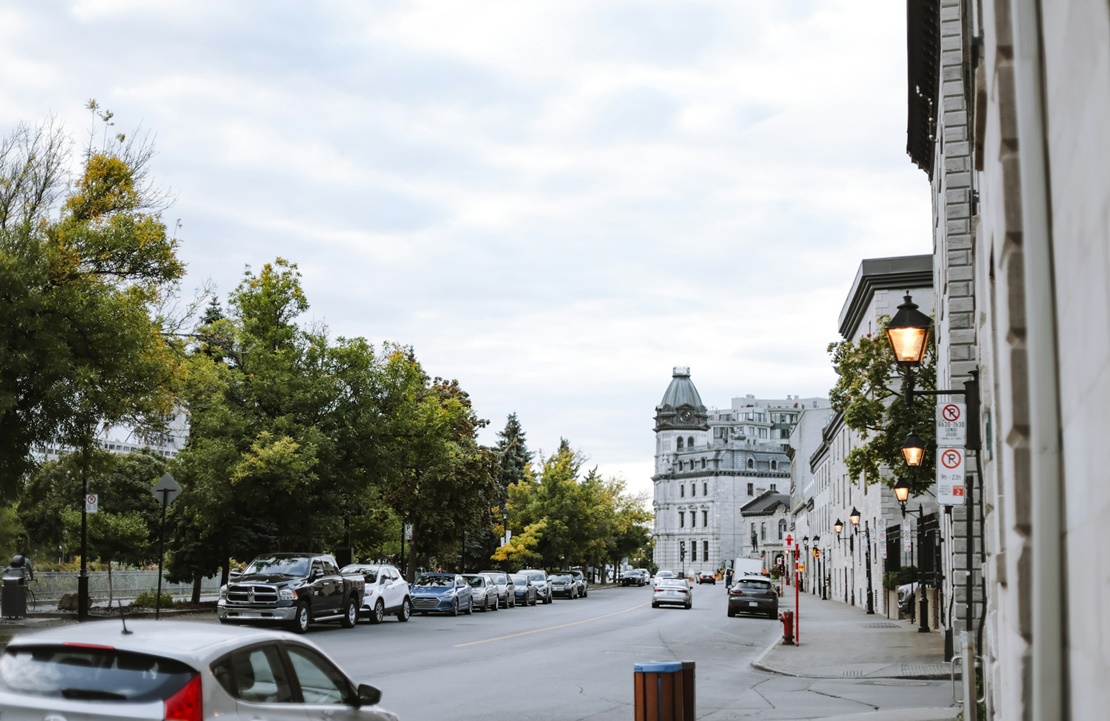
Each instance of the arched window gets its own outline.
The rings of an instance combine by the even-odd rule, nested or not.
[[[694,447],[694,440],[692,436],[687,438],[687,445],[690,449]]]
[[[684,447],[684,440],[681,436],[677,440],[677,449],[681,451]]]
[[[772,460],[770,466],[772,471],[773,470],[777,470],[777,460]]]
[[[749,469],[753,469],[755,464],[753,459],[749,458],[747,462],[747,466]]]

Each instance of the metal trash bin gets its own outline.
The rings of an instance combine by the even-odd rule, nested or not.
[[[24,581],[24,576],[4,576],[0,593],[0,613],[3,617],[12,619],[25,617],[27,612],[27,588]]]

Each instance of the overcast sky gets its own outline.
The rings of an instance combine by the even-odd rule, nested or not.
[[[510,412],[517,412],[532,451],[550,453],[564,436],[606,474],[623,476],[633,490],[650,491],[654,448],[653,415],[676,365],[687,365],[706,405],[726,408],[733,397],[825,396],[834,381],[825,347],[837,338],[837,319],[861,259],[932,252],[928,179],[906,157],[905,4],[883,0],[476,0],[281,2],[110,0],[1,2],[0,7],[0,130],[57,116],[80,146],[88,138],[90,97],[115,114],[116,131],[149,130],[158,146],[151,173],[177,195],[166,220],[178,220],[189,290],[211,280],[224,301],[245,270],[283,256],[299,265],[311,308],[306,320],[325,321],[333,335],[409,344],[430,374],[458,379],[489,426],[481,439],[491,445]]]

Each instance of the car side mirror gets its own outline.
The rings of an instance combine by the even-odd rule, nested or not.
[[[358,684],[358,706],[375,705],[381,702],[382,692],[377,688],[368,684]]]

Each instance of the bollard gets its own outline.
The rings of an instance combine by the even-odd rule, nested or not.
[[[793,632],[794,634],[794,613],[788,609],[779,616],[783,624],[783,645],[794,645]]]
[[[634,665],[634,721],[694,721],[685,715],[686,701],[686,689],[684,681],[684,664],[680,662],[651,662]]]

